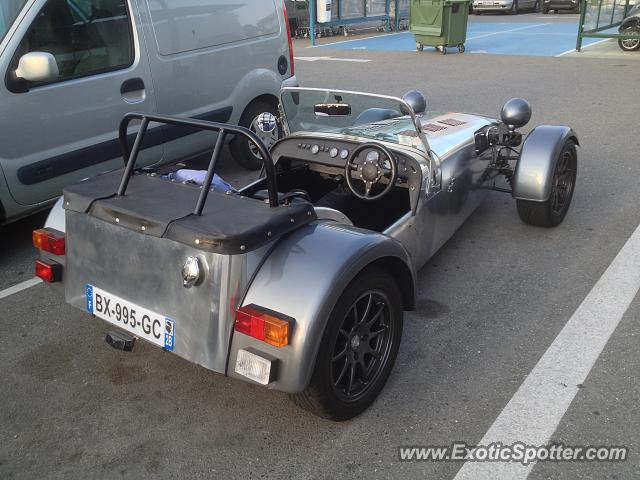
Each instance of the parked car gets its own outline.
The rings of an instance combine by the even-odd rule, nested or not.
[[[626,35],[637,35],[638,38],[619,39],[618,42],[620,48],[625,51],[635,51],[640,50],[640,4],[636,4],[629,11],[619,27],[619,33]]]
[[[504,12],[510,14],[517,14],[522,11],[528,9],[536,12],[540,10],[540,2],[543,0],[473,0],[473,10],[474,14],[478,15],[484,12]]]
[[[580,10],[581,0],[542,0],[542,13],[547,14],[551,11],[557,13],[561,10],[570,10],[577,14]]]
[[[526,125],[532,113],[527,101],[515,98],[504,105],[500,120],[472,114],[428,112],[424,95],[415,90],[400,98],[343,91],[285,88],[281,96],[283,137],[269,151],[252,131],[240,127],[143,113],[127,115],[121,126],[123,141],[130,121],[143,121],[132,150],[125,149],[126,167],[70,186],[51,213],[45,229],[34,232],[34,242],[41,252],[35,268],[38,276],[60,289],[68,303],[111,324],[115,330],[106,335],[109,345],[130,351],[137,337],[220,374],[288,393],[296,404],[323,417],[342,421],[359,414],[375,400],[390,374],[400,346],[403,327],[403,311],[416,308],[416,272],[451,237],[492,189],[514,197],[520,218],[527,224],[550,228],[562,223],[572,199],[577,174],[577,136],[570,127],[545,125],[534,128],[523,141],[518,129]],[[167,169],[139,168],[136,160],[148,122],[215,130],[247,137],[261,153],[266,176],[238,190],[219,191],[220,182],[213,182],[220,149],[218,144],[201,185],[167,181]],[[275,127],[275,119],[265,116],[259,125],[268,132]]]
[[[0,4],[0,67],[4,80],[0,85],[0,225],[50,206],[66,185],[118,166],[117,122],[126,112],[134,110],[147,113],[163,112],[206,120],[214,120],[256,129],[256,120],[262,112],[276,113],[279,92],[283,85],[296,85],[292,50],[283,0],[139,0],[3,0]],[[162,162],[197,155],[211,148],[215,138],[183,128],[155,127],[150,130],[140,162]],[[229,144],[238,163],[248,168],[259,168],[258,151],[243,138],[237,137]],[[259,132],[268,145],[278,139],[274,132],[270,138]]]

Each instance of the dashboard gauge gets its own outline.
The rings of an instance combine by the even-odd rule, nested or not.
[[[311,153],[315,155],[316,154],[318,153],[320,148],[319,147],[317,144],[313,144],[311,148]]]
[[[366,161],[372,162],[376,162],[380,159],[380,155],[378,151],[374,150],[369,151],[366,156]]]
[[[333,147],[329,150],[329,154],[331,158],[333,158],[337,157],[338,153],[339,153],[338,148],[334,147]]]
[[[347,159],[349,155],[349,151],[347,149],[343,149],[342,151],[341,149],[340,156],[341,158],[346,160]]]

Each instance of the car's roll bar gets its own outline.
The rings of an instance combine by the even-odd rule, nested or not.
[[[270,207],[278,207],[277,187],[275,169],[271,155],[265,145],[255,133],[244,127],[214,122],[155,114],[129,113],[123,117],[119,127],[119,141],[125,163],[125,170],[118,191],[118,196],[124,196],[130,179],[133,173],[136,161],[145,135],[150,122],[180,126],[187,126],[202,130],[219,132],[201,191],[193,214],[200,216],[206,202],[212,181],[225,138],[228,133],[244,136],[257,147],[261,156],[266,177]],[[141,124],[136,136],[130,151],[127,132],[129,125],[132,120],[140,120]]]

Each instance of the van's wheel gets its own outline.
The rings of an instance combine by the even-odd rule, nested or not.
[[[618,44],[620,48],[624,51],[635,51],[640,49],[640,26],[632,26],[624,29],[621,33],[625,35],[639,35],[638,39],[625,39],[627,40],[619,39]]]
[[[261,131],[258,127],[258,120],[261,114],[265,113],[269,113],[277,117],[278,114],[276,106],[266,101],[259,100],[252,103],[246,108],[241,117],[239,124],[244,127],[248,128],[258,135],[268,149],[280,138],[280,130],[277,126],[272,132],[268,133]],[[262,159],[256,146],[243,136],[236,136],[230,143],[230,149],[235,161],[241,166],[250,170],[257,170],[261,168],[262,164]]]
[[[401,295],[398,286],[390,275],[376,268],[369,268],[357,276],[347,287],[334,307],[322,338],[311,380],[306,390],[289,396],[295,404],[321,417],[342,422],[359,415],[375,400],[385,384],[394,364],[401,340],[403,324],[403,315]]]
[[[552,189],[550,197],[546,202],[536,202],[521,200],[517,200],[517,210],[521,220],[528,224],[543,227],[554,227],[560,224],[565,217],[570,205],[575,187],[577,168],[577,155],[575,143],[567,139],[557,159],[552,180]]]

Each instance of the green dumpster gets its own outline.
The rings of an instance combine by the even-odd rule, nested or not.
[[[409,27],[415,38],[417,51],[422,51],[425,45],[435,47],[443,53],[447,54],[447,47],[457,47],[460,53],[464,52],[468,17],[469,0],[411,0]]]

